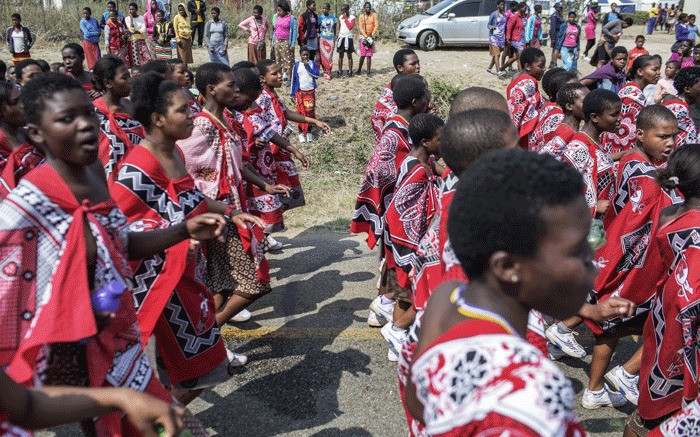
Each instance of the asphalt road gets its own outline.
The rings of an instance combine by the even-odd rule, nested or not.
[[[386,359],[386,347],[378,329],[366,326],[367,308],[376,292],[377,254],[368,251],[361,237],[322,228],[311,228],[304,230],[293,230],[275,237],[286,245],[281,252],[269,256],[274,292],[252,305],[253,319],[246,323],[224,328],[223,334],[231,348],[249,356],[250,363],[228,382],[204,393],[189,406],[214,436],[404,436],[407,431],[397,389],[395,366]],[[625,417],[634,410],[630,405],[617,410],[611,408],[589,411],[580,407],[580,397],[587,379],[586,374],[590,361],[589,357],[583,360],[566,360],[560,364],[572,381],[576,395],[576,415],[591,435],[621,435]],[[634,339],[628,339],[614,359],[615,364],[627,358],[634,350]],[[41,432],[40,436],[75,436],[76,427],[64,427],[50,432]],[[593,339],[583,328],[579,340],[589,351]]]

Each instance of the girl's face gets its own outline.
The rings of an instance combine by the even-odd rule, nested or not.
[[[347,15],[349,15],[349,7],[347,7],[343,6],[342,8],[341,6],[341,13]]]
[[[575,24],[576,19],[576,15],[574,14],[569,14],[568,19],[569,24]]]
[[[371,4],[366,2],[363,8],[363,9],[366,14],[370,14],[371,12]]]
[[[229,108],[239,93],[238,88],[235,84],[233,73],[229,71],[230,72],[223,72],[219,73],[219,82],[211,87],[211,89],[206,91],[211,95],[207,98],[213,98],[220,107],[225,107]]]
[[[132,5],[133,6],[129,6],[129,14],[133,17],[137,17],[137,7]]]
[[[185,9],[183,6],[179,5],[178,7],[178,11],[181,16],[186,16]]]
[[[110,10],[109,12],[109,16],[111,20],[115,21],[118,20],[118,16],[116,10]]]
[[[505,3],[503,2],[501,2],[497,4],[497,7],[498,11],[502,13],[503,12],[505,8]]]
[[[688,41],[685,41],[681,42],[678,49],[680,54],[684,57],[690,56],[691,45]]]
[[[278,6],[276,10],[277,14],[279,17],[283,17],[287,15],[286,11],[282,9],[282,8]]]
[[[254,101],[259,97],[260,93],[246,93],[242,92],[236,87],[237,92],[234,98],[231,103],[232,108],[229,108],[240,112],[245,110],[249,108]]]
[[[193,130],[193,118],[189,109],[189,97],[185,90],[178,90],[171,93],[169,104],[166,109],[164,114],[159,114],[163,123],[163,132],[167,138],[175,141],[189,138]]]
[[[679,67],[678,64],[672,63],[667,63],[665,67],[665,75],[667,78],[671,78],[675,77]]]
[[[581,88],[576,91],[577,96],[571,109],[572,115],[578,120],[583,120],[584,118],[583,105],[583,101],[586,95],[590,92],[588,88]]]
[[[282,80],[281,69],[277,63],[271,65],[265,75],[262,76],[262,80],[263,84],[271,88],[278,88],[282,86]]]
[[[423,146],[426,150],[429,155],[432,155],[438,158],[440,157],[439,150],[439,145],[442,131],[443,127],[439,127],[435,132],[432,138],[423,141]]]
[[[613,66],[616,70],[620,71],[624,69],[627,63],[628,59],[628,55],[627,55],[623,53],[618,53],[611,61]]]
[[[11,20],[13,28],[14,27],[19,28],[21,25],[21,21],[19,18],[15,17],[14,16]]]
[[[172,71],[172,78],[179,86],[183,87],[187,87],[187,79],[188,81],[187,72],[187,68],[184,63],[174,64]]]
[[[127,66],[126,65],[122,65],[117,68],[114,79],[106,81],[105,85],[107,86],[113,96],[117,98],[121,98],[128,97],[130,92],[130,83],[131,75]]]
[[[660,77],[660,62],[655,59],[644,67],[638,70],[637,75],[643,80],[649,84],[656,84]]]
[[[545,71],[546,63],[545,57],[540,57],[535,60],[532,64],[527,64],[525,67],[525,71],[532,76],[538,80],[540,80]]]
[[[403,63],[399,68],[399,72],[405,74],[420,74],[420,62],[418,56],[415,54],[411,54],[406,57]]]
[[[83,61],[83,57],[78,55],[73,49],[69,48],[62,51],[62,55],[63,63],[67,71],[72,73],[78,71],[82,69]]]
[[[86,166],[95,162],[98,158],[98,144],[99,122],[93,106],[87,94],[81,89],[73,89],[60,91],[44,101],[44,108],[39,125],[28,124],[28,132],[30,139],[41,147],[49,157],[77,166]]]
[[[10,93],[8,101],[6,105],[0,106],[0,119],[12,127],[17,128],[24,126],[26,124],[25,117],[19,102],[20,92],[17,88],[13,87]]]
[[[691,99],[694,102],[700,101],[700,80],[698,80],[691,86],[686,88],[685,93],[685,95]]]
[[[666,162],[675,145],[675,137],[678,132],[678,122],[674,119],[668,120],[657,120],[651,128],[644,130],[639,128],[636,132],[636,137],[641,146],[644,151],[651,159],[655,164]]]
[[[414,102],[414,107],[415,113],[427,113],[430,108],[431,99],[432,97],[426,82],[425,87],[425,92],[422,97],[421,97]]]
[[[257,19],[261,18],[262,14],[259,10],[255,9],[257,10],[253,10],[253,16],[256,20]]]
[[[322,14],[325,15],[329,15],[330,11],[330,6],[329,4],[325,4],[322,9]]]
[[[309,61],[309,52],[305,50],[300,52],[301,61],[305,63]]]
[[[694,64],[697,65],[695,66],[700,65],[700,48],[696,48],[695,50],[694,48],[693,54]]]
[[[638,49],[642,49],[644,45],[645,41],[644,39],[637,39],[635,42],[636,48]]]
[[[164,15],[161,11],[157,11],[155,15],[155,19],[160,22],[162,22],[164,19]]]
[[[212,10],[211,12],[211,16],[214,21],[218,21],[220,15],[218,11],[216,10]]]
[[[592,119],[599,130],[606,132],[613,132],[618,130],[620,125],[621,117],[621,103],[615,103],[612,107],[605,110],[600,114],[593,114]]]
[[[316,5],[317,4],[314,3],[310,4],[307,8],[308,10],[313,12],[314,11],[316,10]]]

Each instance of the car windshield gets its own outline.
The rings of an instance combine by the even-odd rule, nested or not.
[[[431,8],[422,13],[428,15],[435,15],[435,14],[440,12],[447,7],[457,2],[459,0],[444,0]]]

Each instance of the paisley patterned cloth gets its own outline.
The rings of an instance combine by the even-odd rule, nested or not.
[[[538,83],[535,78],[527,74],[523,73],[515,78],[507,87],[506,92],[507,102],[510,116],[518,130],[521,147],[527,149],[529,140],[529,136],[533,131],[538,122],[540,109],[542,105],[541,98],[538,88]]]

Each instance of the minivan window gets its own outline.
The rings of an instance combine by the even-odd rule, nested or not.
[[[497,0],[484,0],[483,3],[482,15],[489,15],[494,11],[497,9]],[[540,3],[542,2],[537,2]]]
[[[453,4],[459,0],[443,0],[443,1],[425,11],[424,14],[427,15],[434,15],[449,6]]]
[[[469,17],[479,16],[480,1],[476,1],[474,2],[466,2],[460,3],[452,7],[447,13],[454,13],[456,18]]]

